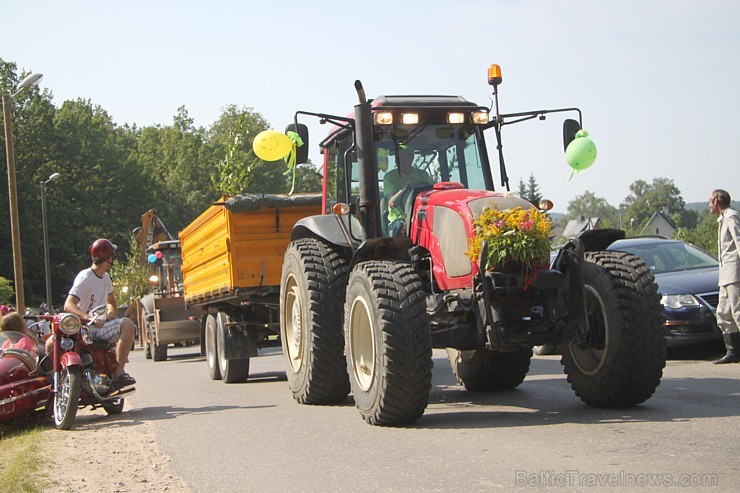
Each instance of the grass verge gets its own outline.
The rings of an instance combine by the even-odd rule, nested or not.
[[[0,430],[0,491],[10,493],[42,493],[44,485],[40,483],[40,477],[44,473],[40,470],[43,464],[42,453],[42,428],[38,427],[19,431],[10,431]]]

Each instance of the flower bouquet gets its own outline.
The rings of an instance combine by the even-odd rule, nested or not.
[[[486,264],[486,270],[503,269],[506,264],[518,264],[527,272],[532,270],[535,265],[548,263],[550,251],[550,243],[548,236],[551,226],[551,222],[545,214],[534,208],[524,210],[520,207],[506,210],[499,210],[493,203],[491,207],[484,208],[479,218],[474,222],[475,236],[469,240],[470,245],[467,254],[473,261],[477,261],[481,253],[483,242],[487,240],[488,248],[488,258]]]

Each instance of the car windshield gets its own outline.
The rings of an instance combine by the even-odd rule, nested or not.
[[[627,247],[615,247],[615,249],[632,253],[640,257],[648,266],[654,274],[714,267],[718,267],[718,261],[703,250],[683,242],[659,242]]]

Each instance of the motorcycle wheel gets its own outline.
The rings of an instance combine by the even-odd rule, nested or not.
[[[76,417],[79,403],[82,379],[81,368],[77,366],[71,366],[62,370],[60,377],[60,387],[59,392],[55,392],[54,396],[53,409],[55,428],[63,430],[68,430],[72,428]]]
[[[121,413],[123,409],[124,405],[124,399],[122,398],[111,401],[102,403],[102,406],[108,415],[117,415]]]

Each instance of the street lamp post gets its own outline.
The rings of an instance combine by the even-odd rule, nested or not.
[[[25,313],[25,308],[20,233],[20,223],[18,213],[16,182],[13,141],[12,133],[11,110],[12,98],[24,89],[28,87],[37,85],[44,76],[38,73],[32,73],[21,81],[16,92],[12,94],[3,94],[2,99],[8,173],[9,203],[11,224],[12,246],[14,265],[14,283],[16,298],[16,310],[20,313]]]
[[[40,183],[41,187],[42,222],[44,250],[45,272],[47,311],[53,314],[50,271],[49,250],[46,215],[46,203],[45,199],[46,185],[50,182],[60,177],[60,173],[53,173],[47,180]]]

